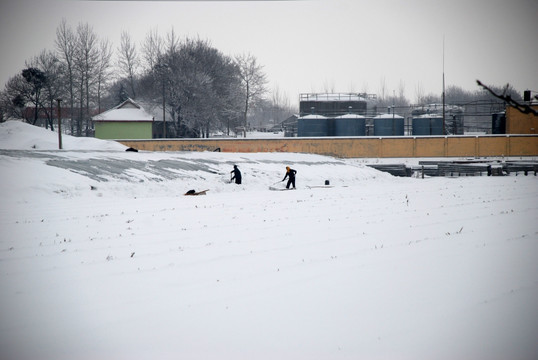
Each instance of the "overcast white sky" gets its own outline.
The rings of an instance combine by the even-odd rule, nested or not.
[[[142,42],[149,30],[157,28],[163,36],[173,27],[177,35],[203,38],[211,41],[212,45],[227,55],[250,53],[263,65],[271,87],[277,87],[293,101],[297,101],[299,93],[333,91],[379,93],[383,80],[390,95],[404,85],[408,99],[415,102],[418,86],[426,93],[442,93],[443,36],[445,40],[445,70],[446,84],[460,86],[468,90],[478,90],[475,80],[479,79],[488,84],[502,86],[508,82],[521,92],[527,89],[538,91],[538,0],[453,0],[447,1],[425,0],[368,0],[235,1],[118,1],[40,0],[1,0],[0,5],[0,86],[24,67],[24,62],[45,49],[54,49],[55,32],[63,17],[74,28],[80,22],[88,22],[100,37],[108,37],[117,48],[122,30],[128,31],[135,40]]]

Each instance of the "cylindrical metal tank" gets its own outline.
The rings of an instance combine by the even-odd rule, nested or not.
[[[506,116],[504,112],[500,113],[492,114],[492,134],[505,134],[506,132]]]
[[[299,117],[298,120],[297,137],[312,137],[329,136],[329,123],[328,119],[324,116],[318,115],[308,115],[303,117]]]
[[[365,119],[363,116],[354,114],[347,114],[335,118],[334,123],[334,136],[365,136],[366,131],[365,128]]]
[[[374,136],[404,136],[404,117],[398,115],[392,114],[382,114],[374,117]]]
[[[442,116],[428,115],[423,115],[412,118],[412,135],[443,135],[443,120]]]

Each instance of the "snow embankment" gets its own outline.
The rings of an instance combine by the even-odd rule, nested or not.
[[[308,154],[165,153],[104,151],[98,146],[88,150],[0,150],[0,320],[0,358],[5,359],[268,359],[392,359],[532,360],[537,358],[538,248],[538,177],[532,176],[437,178],[396,178],[369,168],[360,160],[344,160]],[[298,171],[297,191],[269,191],[269,185],[280,186],[286,164]],[[18,135],[22,143],[44,146],[46,134],[32,134],[33,129]],[[244,174],[242,186],[228,183],[233,164],[237,164]],[[182,196],[188,189],[210,189],[207,196]],[[328,179],[334,188],[307,187],[322,185]],[[4,127],[0,129],[0,139],[7,140]]]

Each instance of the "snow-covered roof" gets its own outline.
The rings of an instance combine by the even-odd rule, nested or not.
[[[436,113],[432,113],[430,114],[424,114],[417,116],[413,116],[413,118],[441,118],[442,120],[442,115]]]
[[[346,114],[344,115],[338,116],[337,119],[362,119],[365,117],[357,114]]]
[[[382,114],[375,117],[374,116],[374,120],[377,119],[387,119],[391,118],[404,119],[404,117],[395,114],[391,114],[387,113],[386,114]]]
[[[127,99],[122,103],[113,108],[106,111],[93,117],[92,120],[95,121],[110,121],[119,122],[123,121],[127,122],[140,121],[146,122],[147,121],[153,121],[153,116],[146,112],[141,106],[136,103],[131,99]]]
[[[327,117],[320,115],[310,114],[312,115],[308,115],[300,117],[299,119],[327,119]]]

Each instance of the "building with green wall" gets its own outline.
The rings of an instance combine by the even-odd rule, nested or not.
[[[139,105],[131,99],[128,99],[117,106],[98,115],[92,118],[95,128],[95,137],[101,139],[152,139],[152,129],[153,117],[149,114]]]

